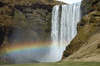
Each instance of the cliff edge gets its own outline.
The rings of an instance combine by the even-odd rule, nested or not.
[[[81,20],[78,24],[78,29],[77,27],[78,33],[77,35],[66,48],[65,52],[64,50],[63,58],[67,58],[63,60],[66,61],[70,60],[77,61],[89,61],[100,62],[100,1],[98,0],[92,0],[86,1],[88,0],[83,0],[82,5],[82,12],[83,16]]]

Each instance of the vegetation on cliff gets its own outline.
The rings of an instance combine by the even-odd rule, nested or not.
[[[82,12],[86,14],[81,20],[78,24],[78,29],[77,27],[78,32],[77,36],[73,39],[71,43],[67,46],[63,56],[63,58],[68,57],[67,59],[75,60],[76,59],[81,59],[81,61],[100,61],[99,59],[100,59],[99,55],[100,49],[98,48],[100,43],[99,39],[100,41],[100,11],[99,9],[100,5],[100,1],[98,0],[90,0],[92,1],[88,0],[90,1],[83,0],[83,3],[82,1],[83,6],[82,6],[84,9],[83,8],[84,12]]]
[[[11,5],[30,5],[35,3],[44,4],[46,5],[47,4],[51,5],[64,4],[63,2],[59,2],[54,0],[38,0],[40,1],[36,0],[0,0],[2,2],[7,3]]]
[[[12,14],[13,16],[13,10],[5,4],[1,2],[0,3],[0,44],[1,46],[4,40],[7,35],[8,32],[10,28],[12,28],[14,24],[13,21]]]
[[[16,37],[18,37],[23,39],[31,41],[33,39],[34,39],[33,41],[37,40],[35,39],[38,38],[36,39],[41,40],[45,41],[44,40],[49,38],[46,37],[49,37],[51,29],[51,15],[53,6],[59,4],[63,4],[65,3],[55,1],[53,0],[38,0],[40,1],[36,0],[0,0],[0,46],[1,44],[0,48],[3,44],[12,43],[14,40],[15,42],[18,40],[22,41]],[[27,34],[29,35],[30,32],[33,35],[27,36]],[[15,35],[14,33],[19,33]],[[12,36],[14,37],[16,38],[12,38]],[[23,31],[24,29],[24,33]],[[28,29],[25,29],[26,28]]]
[[[83,0],[81,6],[82,4],[82,15],[85,15],[95,10],[96,10],[100,11],[100,4],[99,0]]]

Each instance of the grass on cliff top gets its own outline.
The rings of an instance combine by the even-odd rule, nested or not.
[[[53,5],[58,4],[65,4],[65,3],[53,0],[0,0],[2,2],[12,4],[22,5],[27,4],[32,4],[36,3],[43,4],[49,4]]]
[[[37,63],[25,64],[15,64],[5,65],[8,66],[100,66],[100,62],[60,62],[56,63]],[[1,64],[0,66],[2,66]],[[4,65],[3,64],[3,66],[4,66]]]

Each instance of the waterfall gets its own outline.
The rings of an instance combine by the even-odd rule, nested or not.
[[[80,12],[80,7],[81,3],[79,2],[80,3],[76,3],[68,5],[63,5],[61,6],[57,5],[53,7],[52,16],[52,29],[51,33],[52,47],[52,52],[53,50],[56,54],[57,53],[55,57],[56,57],[58,58],[54,60],[57,61],[61,60],[63,52],[64,51],[66,47],[76,35],[77,33],[77,24],[80,20],[81,19],[80,14],[81,10]]]
[[[12,45],[11,47],[7,47],[6,49],[7,51],[4,56],[3,58],[6,58],[6,62],[7,61],[10,63],[29,63],[33,62],[31,63],[36,62],[55,62],[61,60],[62,56],[63,53],[66,47],[75,36],[76,36],[77,32],[77,24],[80,20],[80,7],[81,3],[74,3],[76,4],[65,5],[59,6],[61,5],[57,5],[53,7],[52,16],[52,25],[51,38],[52,42],[50,46],[49,44],[49,46],[44,44],[43,46],[43,44],[41,45],[37,43],[32,43],[32,45],[29,43],[28,43],[24,45],[22,44],[21,46],[20,44]],[[30,37],[32,32],[33,33],[35,32],[29,31],[29,32]],[[37,34],[33,34],[35,35]],[[20,37],[22,37],[21,35]],[[19,38],[18,40],[20,40]]]

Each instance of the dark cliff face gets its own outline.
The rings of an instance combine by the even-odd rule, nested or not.
[[[99,49],[97,48],[99,45],[100,44],[100,41],[99,42],[100,38],[99,38],[100,36],[99,35],[100,34],[100,10],[99,7],[100,7],[100,1],[99,0],[89,0],[88,2],[87,0],[83,0],[83,2],[82,1],[83,13],[85,14],[84,17],[81,19],[81,21],[78,23],[78,28],[77,29],[78,30],[78,33],[77,36],[72,40],[72,42],[66,47],[66,50],[64,51],[63,58],[67,57],[68,59],[72,59],[73,60],[75,57],[76,59],[81,59],[83,61],[85,60],[86,61],[86,58],[88,58],[88,60],[87,61],[90,61],[93,60],[93,61],[100,61],[100,60],[95,60],[100,57],[95,57],[94,59],[90,59],[90,58],[88,58],[88,57],[91,57],[93,53],[95,55],[95,53],[98,53],[99,52]],[[87,57],[84,59],[84,57]],[[93,44],[92,46],[91,44]],[[99,55],[99,54],[96,54]],[[97,5],[99,5],[97,6]],[[94,52],[96,52],[94,53]],[[88,55],[88,57],[87,56]],[[98,39],[97,39],[98,38]],[[81,58],[82,58],[82,59]]]
[[[14,14],[13,9],[10,8],[7,4],[0,2],[0,46],[1,46],[3,42],[5,37],[6,37],[9,30],[13,25],[12,14]]]
[[[51,19],[52,9],[54,5],[60,4],[64,4],[65,3],[58,2],[51,0],[42,0],[44,1],[40,0],[41,1],[35,0],[12,0],[14,1],[8,0],[0,0],[0,45],[10,44],[18,42],[30,42],[49,41],[51,28]]]
[[[44,41],[50,38],[51,24],[51,15],[52,6],[48,5],[36,4],[36,6],[34,9],[34,5],[30,6],[15,6],[16,11],[15,9],[14,20],[15,25],[14,27],[11,31],[11,32],[9,36],[9,40],[12,44],[13,41],[13,43],[18,42],[35,42]],[[41,7],[43,6],[46,8]],[[49,8],[50,6],[51,8]]]
[[[95,10],[99,10],[100,12],[100,4],[99,0],[83,0],[81,6],[82,4],[82,9],[81,7],[82,11],[82,15],[85,15]]]

